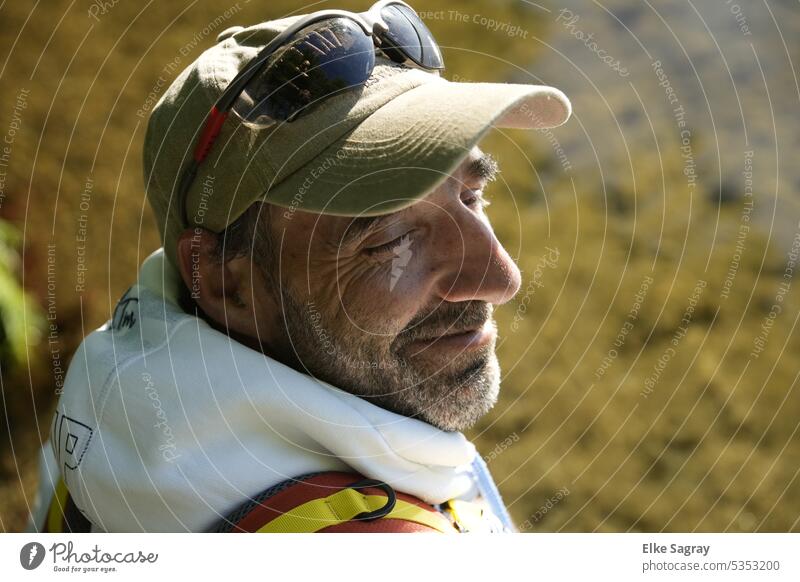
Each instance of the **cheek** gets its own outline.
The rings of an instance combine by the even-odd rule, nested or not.
[[[336,310],[334,314],[338,326],[349,326],[352,332],[389,335],[388,342],[420,310],[422,295],[418,293],[419,287],[414,282],[421,278],[417,266],[390,259],[378,261],[361,256],[350,259],[341,259],[332,270],[328,265],[319,271],[321,284],[319,291],[325,298],[326,303]]]

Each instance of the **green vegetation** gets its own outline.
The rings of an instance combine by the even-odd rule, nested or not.
[[[0,220],[0,370],[12,370],[26,362],[26,347],[30,344],[36,345],[40,339],[43,319],[37,305],[32,303],[21,287],[18,278],[19,258],[18,249],[20,237],[16,229],[7,222]]]

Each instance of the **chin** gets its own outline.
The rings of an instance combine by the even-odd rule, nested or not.
[[[479,366],[472,364],[453,378],[453,382],[444,382],[447,387],[446,392],[441,392],[444,387],[440,382],[437,390],[439,397],[420,414],[423,420],[443,430],[450,431],[462,431],[471,427],[492,409],[498,399],[500,387],[500,368],[496,357],[493,353],[481,361]],[[430,380],[436,382],[435,378]]]

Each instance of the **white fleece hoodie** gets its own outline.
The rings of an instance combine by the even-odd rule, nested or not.
[[[50,446],[43,450],[40,500],[33,527],[40,526],[60,471],[76,504],[93,525],[93,531],[205,531],[252,496],[284,480],[317,471],[352,469],[436,505],[450,499],[472,499],[494,486],[473,445],[459,432],[444,432],[424,422],[387,411],[360,398],[298,372],[235,341],[178,307],[179,277],[159,249],[143,263],[138,280],[117,305],[112,319],[85,339],[72,359],[52,426]]]

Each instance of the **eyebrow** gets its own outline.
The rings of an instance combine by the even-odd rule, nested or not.
[[[466,176],[483,180],[488,182],[495,180],[499,171],[499,165],[495,158],[489,153],[481,152],[479,157],[472,161],[466,169]]]

